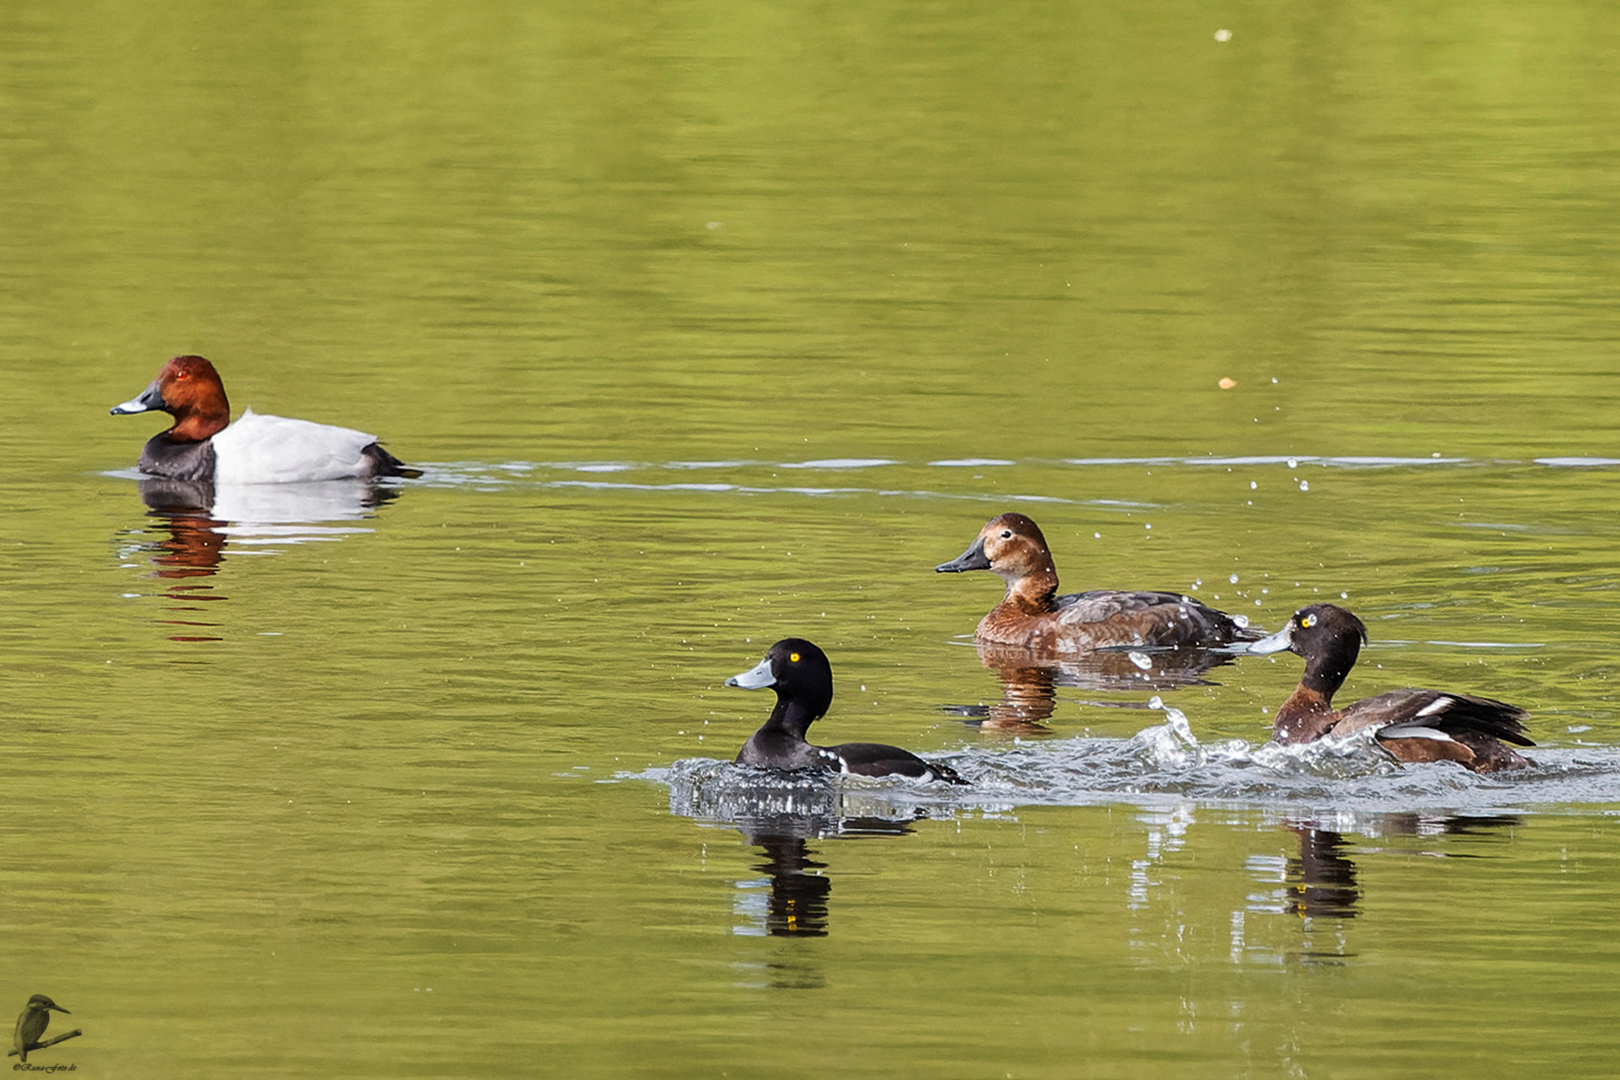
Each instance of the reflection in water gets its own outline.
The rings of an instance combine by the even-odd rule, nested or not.
[[[848,836],[901,836],[911,831],[912,822],[927,815],[926,809],[897,797],[911,787],[891,780],[848,783],[829,774],[783,773],[709,761],[677,762],[669,775],[671,812],[709,824],[735,827],[748,843],[761,849],[765,859],[753,865],[765,878],[738,880],[739,895],[734,910],[746,920],[733,931],[742,936],[817,937],[828,934],[832,879],[808,842]],[[805,972],[796,969],[794,985],[819,984],[819,974],[806,983]],[[774,977],[772,985],[790,985]]]
[[[1047,735],[1053,732],[1046,724],[1055,710],[1057,686],[1096,691],[1160,691],[1210,683],[1202,677],[1207,670],[1230,663],[1238,653],[1221,649],[1176,648],[1108,649],[1062,658],[1026,648],[990,643],[976,644],[981,664],[996,672],[1002,687],[1002,700],[989,704],[943,707],[946,712],[970,718],[967,722],[985,732],[1019,736]],[[1117,702],[1093,702],[1111,707],[1130,707]]]
[[[1519,819],[1512,815],[1466,816],[1412,812],[1368,815],[1339,815],[1326,824],[1317,820],[1290,820],[1282,826],[1296,838],[1297,854],[1281,859],[1257,855],[1249,860],[1250,872],[1276,887],[1250,897],[1247,914],[1284,914],[1298,918],[1304,943],[1293,955],[1302,962],[1338,962],[1353,955],[1348,946],[1345,923],[1357,916],[1361,892],[1351,844],[1343,836],[1347,830],[1368,837],[1477,837],[1519,825]],[[1242,938],[1245,911],[1234,913],[1233,960],[1257,948]],[[1471,857],[1463,853],[1436,848],[1422,852],[1425,856],[1447,858]]]
[[[767,859],[755,867],[767,875],[768,905],[755,927],[772,936],[825,936],[831,880],[821,873],[827,864],[813,861],[804,837],[769,833],[751,835],[744,829],[748,842],[762,848]],[[747,914],[747,904],[738,903],[738,914]],[[736,932],[747,933],[747,929],[739,927]]]
[[[319,527],[312,523],[368,518],[377,507],[399,496],[399,488],[362,480],[288,484],[233,485],[216,487],[212,482],[143,478],[137,483],[149,517],[159,520],[167,535],[145,546],[152,553],[153,577],[175,582],[167,586],[164,624],[187,628],[169,637],[178,642],[218,641],[217,624],[200,618],[203,604],[228,599],[208,581],[225,561],[227,541],[243,544],[284,543],[337,539],[354,528]]]
[[[1359,897],[1355,863],[1345,854],[1348,846],[1340,833],[1308,824],[1289,824],[1284,826],[1299,838],[1299,855],[1288,860],[1286,879],[1291,892],[1290,911],[1304,918],[1354,918]]]
[[[747,935],[792,936],[826,936],[832,883],[825,863],[815,861],[807,840],[842,835],[902,835],[910,830],[910,823],[873,818],[826,819],[815,815],[794,816],[778,815],[767,818],[740,820],[734,823],[749,844],[761,848],[766,858],[754,867],[764,873],[768,902],[762,912],[751,900],[738,903],[737,912],[750,918],[748,925],[737,927],[734,932]],[[748,889],[757,883],[739,882],[740,887]]]

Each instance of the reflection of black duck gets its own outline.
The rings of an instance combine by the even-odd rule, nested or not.
[[[1331,604],[1313,604],[1297,611],[1282,630],[1250,646],[1250,651],[1262,654],[1291,651],[1306,659],[1305,673],[1297,688],[1278,710],[1273,727],[1273,741],[1286,744],[1303,743],[1370,730],[1381,747],[1401,762],[1452,761],[1480,773],[1527,768],[1534,764],[1504,744],[1535,745],[1524,733],[1525,710],[1494,699],[1422,689],[1398,689],[1335,710],[1330,703],[1354,664],[1367,634],[1363,622],[1349,611]]]
[[[869,743],[849,743],[828,747],[816,747],[805,740],[809,725],[826,714],[834,695],[830,663],[821,649],[804,639],[788,638],[774,644],[757,667],[726,680],[726,685],[748,689],[773,688],[778,698],[770,717],[750,738],[735,759],[738,764],[789,771],[822,770],[874,777],[896,775],[922,780],[941,780],[958,784],[966,783],[949,766],[928,762],[903,749],[889,745]]]
[[[748,837],[749,841],[763,850],[766,859],[755,867],[768,876],[770,883],[770,896],[766,924],[767,932],[774,936],[826,936],[831,879],[820,872],[827,866],[812,859],[804,837],[768,834]]]
[[[855,834],[900,836],[912,831],[909,822],[855,817],[832,820],[814,815],[771,815],[756,819],[741,819],[735,824],[749,843],[761,848],[766,858],[755,867],[770,879],[769,909],[766,917],[766,931],[773,936],[826,936],[832,879],[824,873],[827,864],[815,861],[806,841],[817,836]]]

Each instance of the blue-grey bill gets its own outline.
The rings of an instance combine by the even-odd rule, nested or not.
[[[1263,655],[1276,653],[1288,650],[1291,644],[1291,624],[1268,636],[1248,645],[1248,652]]]
[[[727,679],[725,685],[747,689],[759,689],[773,686],[775,682],[769,657],[750,670]]]

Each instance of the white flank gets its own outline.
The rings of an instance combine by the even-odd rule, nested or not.
[[[1379,738],[1409,738],[1426,739],[1442,742],[1454,742],[1451,737],[1442,731],[1420,724],[1414,720],[1389,725],[1378,729],[1376,733]]]
[[[234,423],[211,438],[216,457],[215,481],[221,483],[278,483],[351,478],[363,474],[366,463],[362,451],[377,440],[375,436],[352,429],[254,413],[249,409]]]

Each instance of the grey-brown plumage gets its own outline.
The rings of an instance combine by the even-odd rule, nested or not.
[[[47,995],[35,994],[29,1000],[24,1010],[18,1018],[14,1034],[14,1046],[22,1063],[27,1063],[27,1052],[37,1044],[49,1025],[49,1010],[55,1010],[71,1015],[69,1011],[57,1005]]]
[[[1037,524],[1025,515],[1008,512],[990,520],[962,556],[934,568],[941,574],[990,569],[1006,582],[1006,596],[979,623],[975,636],[978,642],[1016,646],[1049,653],[1075,653],[1108,648],[1173,647],[1209,648],[1257,639],[1262,635],[1233,617],[1182,594],[1152,591],[1097,590],[1058,596],[1059,581],[1050,550]]]

